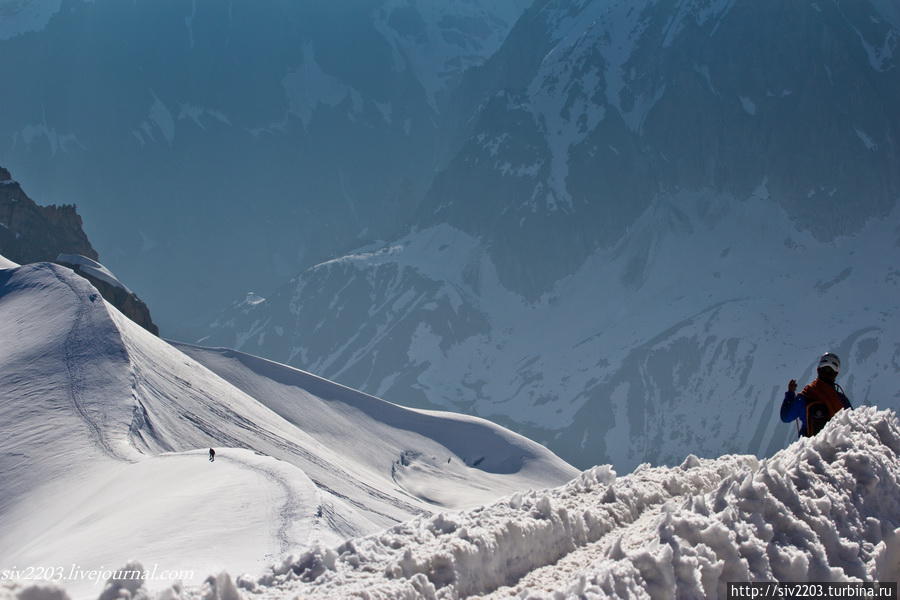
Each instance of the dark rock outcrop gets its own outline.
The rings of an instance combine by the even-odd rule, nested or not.
[[[95,261],[100,258],[82,228],[82,219],[77,213],[75,205],[49,206],[40,206],[30,199],[5,168],[0,167],[0,254],[13,261],[22,264],[37,262],[56,262],[70,268],[90,281],[105,299],[133,321],[158,336],[158,328],[153,322],[148,307],[139,297],[129,290],[99,278],[86,271],[82,265],[56,259],[61,255],[79,255]]]
[[[72,263],[61,257],[53,262],[70,268],[89,281],[107,301],[114,305],[118,310],[142,327],[155,335],[159,336],[159,330],[153,321],[148,307],[137,295],[124,287],[115,285],[97,277],[90,273],[81,265]]]
[[[82,219],[77,213],[74,205],[50,206],[39,206],[28,197],[6,169],[0,167],[0,254],[20,264],[44,261],[52,261],[61,253],[79,254],[95,260],[99,257],[82,229]]]

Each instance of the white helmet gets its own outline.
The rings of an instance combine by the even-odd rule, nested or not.
[[[840,369],[840,361],[839,357],[835,353],[827,352],[821,356],[818,365],[819,370],[824,367],[827,367],[833,370],[835,374],[839,373]]]

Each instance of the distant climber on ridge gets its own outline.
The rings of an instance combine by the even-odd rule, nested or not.
[[[799,436],[810,437],[816,435],[837,412],[843,409],[853,409],[843,390],[835,381],[840,369],[840,358],[836,355],[829,352],[821,356],[817,369],[817,378],[805,387],[799,394],[795,393],[797,386],[796,380],[790,380],[780,411],[781,420],[785,423],[800,419]]]
[[[214,462],[215,458],[215,452],[213,448],[210,448],[209,451],[209,460],[210,462]]]

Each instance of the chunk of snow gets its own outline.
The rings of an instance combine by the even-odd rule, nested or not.
[[[8,259],[2,255],[0,255],[0,269],[11,269],[20,266],[16,263]]]
[[[868,134],[858,127],[854,127],[854,131],[855,131],[858,137],[869,151],[877,150],[878,145]]]
[[[321,105],[335,107],[347,99],[351,99],[351,112],[358,113],[362,107],[362,100],[358,92],[336,77],[323,71],[316,59],[313,42],[307,42],[303,47],[301,65],[282,79],[282,84],[288,99],[289,112],[299,117],[305,128],[309,125],[315,110]]]
[[[45,122],[25,125],[20,132],[14,135],[14,139],[21,139],[27,147],[39,140],[44,140],[49,146],[51,155],[56,155],[57,152],[67,152],[73,147],[85,148],[74,133],[59,131]]]
[[[148,127],[150,123],[154,124],[162,133],[169,146],[174,142],[175,136],[175,121],[171,113],[164,103],[151,91],[154,101],[149,110],[148,119],[145,123]]]
[[[893,28],[888,28],[883,39],[880,43],[880,48],[869,41],[860,30],[854,27],[856,33],[866,52],[870,65],[875,71],[884,72],[894,67],[894,51],[900,43],[900,31]]]
[[[264,303],[266,299],[252,291],[249,291],[246,296],[242,303],[244,305],[251,306],[255,306]]]
[[[66,263],[78,266],[81,271],[107,283],[111,285],[122,289],[129,293],[133,293],[123,284],[122,284],[114,274],[102,264],[87,257],[81,255],[69,254],[61,254],[56,257],[56,262]]]
[[[211,118],[225,125],[231,125],[230,119],[222,112],[215,109],[205,108],[188,104],[182,104],[179,109],[178,120],[189,119],[195,123],[199,128],[205,130],[206,126],[203,121],[204,117]]]

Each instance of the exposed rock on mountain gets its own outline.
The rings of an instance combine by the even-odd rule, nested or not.
[[[0,254],[20,264],[54,260],[59,253],[74,253],[97,259],[97,254],[83,230],[81,217],[77,213],[74,205],[50,206],[39,206],[29,198],[7,170],[0,166]]]
[[[153,322],[146,304],[123,285],[104,267],[95,261],[99,258],[82,228],[82,221],[74,205],[52,206],[40,206],[29,198],[7,170],[0,166],[0,254],[19,264],[39,262],[56,262],[71,268],[91,282],[105,299],[134,321],[149,331],[158,335],[158,328]]]
[[[105,299],[133,321],[155,335],[159,335],[159,331],[150,314],[149,308],[135,293],[130,290],[102,265],[84,256],[68,254],[60,254],[53,262],[68,267],[92,283]]]

